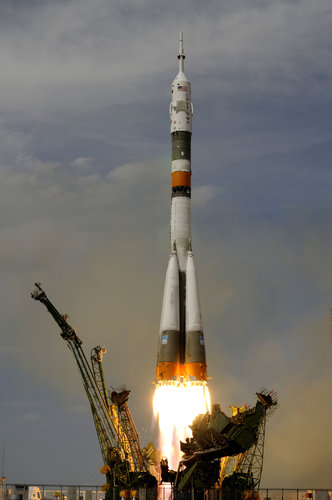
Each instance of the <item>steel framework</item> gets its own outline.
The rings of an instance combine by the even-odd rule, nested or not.
[[[44,304],[47,309],[61,329],[61,336],[66,342],[73,354],[81,375],[85,391],[89,401],[105,466],[101,470],[107,474],[108,486],[119,486],[126,488],[131,488],[133,482],[137,484],[139,478],[144,478],[145,482],[152,483],[154,479],[148,472],[148,468],[143,459],[138,434],[127,403],[130,391],[124,390],[119,393],[113,392],[119,397],[111,402],[105,381],[102,363],[103,355],[107,350],[98,346],[91,350],[91,363],[89,364],[82,348],[82,343],[75,330],[68,322],[68,315],[61,314],[50,301],[39,283],[35,283],[36,288],[31,294],[32,298]]]

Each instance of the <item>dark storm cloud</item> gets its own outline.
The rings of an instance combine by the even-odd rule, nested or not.
[[[51,317],[28,297],[34,281],[39,279],[60,310],[69,314],[88,350],[96,344],[106,345],[105,370],[110,386],[126,384],[133,390],[131,406],[144,443],[152,438],[150,429],[155,355],[164,277],[168,252],[169,196],[169,148],[168,111],[170,82],[175,75],[178,31],[185,32],[186,71],[193,84],[194,120],[193,151],[193,241],[199,277],[212,396],[225,407],[254,400],[254,392],[264,385],[279,391],[281,407],[269,424],[263,480],[266,486],[328,486],[330,460],[327,439],[330,381],[327,311],[331,304],[331,91],[332,12],[330,0],[304,1],[165,2],[88,0],[1,1],[0,62],[2,81],[0,99],[0,205],[1,239],[0,251],[2,336],[1,341],[1,402],[7,454],[7,476],[11,481],[101,482],[97,472],[101,461],[91,420],[78,373]],[[315,417],[321,424],[310,425]],[[13,451],[20,447],[21,458]]]

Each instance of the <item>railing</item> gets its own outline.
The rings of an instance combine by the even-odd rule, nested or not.
[[[105,500],[105,494],[101,486],[89,485],[69,485],[39,484],[35,483],[31,485],[20,483],[14,483],[10,484],[4,484],[2,492],[0,496],[0,500]],[[127,500],[133,499],[138,500],[157,500],[157,488],[139,488],[125,491],[118,486],[114,486],[110,492],[109,498]]]
[[[28,485],[20,483],[4,484],[4,500],[104,500],[105,495],[100,486],[82,485],[70,485],[38,484]],[[39,490],[32,490],[37,487]]]
[[[4,484],[0,500],[105,500],[105,495],[100,486],[90,485],[68,485],[36,484],[30,485],[19,483],[11,484]],[[260,500],[332,500],[332,489],[307,489],[301,488],[295,489],[283,488],[279,489],[275,488],[261,488],[258,492]],[[220,488],[212,488],[208,490],[201,489],[197,490],[182,492],[174,495],[170,485],[164,485],[159,491],[158,500],[172,500],[178,498],[184,500],[198,500],[202,499],[207,500],[222,500],[221,492]],[[134,493],[136,500],[147,500],[155,498],[155,488],[153,492],[146,488],[140,488],[138,492]],[[123,500],[128,500],[133,497],[129,490]],[[116,497],[121,493],[118,490]]]
[[[258,492],[257,500],[327,500],[332,500],[332,489],[306,489],[302,488],[296,489],[282,489],[270,488],[265,489],[261,488]],[[184,500],[223,500],[220,488],[211,488],[208,490],[200,489],[196,489],[192,491],[189,489],[184,492],[179,492],[174,496],[170,496],[170,489],[164,488],[159,491],[159,500],[171,500],[175,499]],[[241,495],[234,495],[231,500],[240,500]],[[229,496],[226,495],[228,500]]]
[[[332,500],[332,490],[324,489],[274,489],[260,489],[259,492],[260,500],[306,500],[310,499],[315,500]]]

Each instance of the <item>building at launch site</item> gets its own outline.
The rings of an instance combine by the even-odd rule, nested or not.
[[[193,108],[191,100],[191,84],[184,72],[184,60],[183,37],[181,32],[178,57],[178,72],[171,89],[170,128],[172,142],[170,252],[164,290],[156,366],[154,410],[159,419],[160,440],[156,450],[151,443],[143,449],[128,403],[129,391],[126,387],[108,390],[102,363],[106,348],[99,346],[93,347],[89,361],[76,331],[70,324],[67,315],[60,313],[47,296],[39,282],[30,296],[45,306],[60,328],[62,337],[70,348],[79,370],[92,413],[104,464],[100,469],[107,479],[102,487],[106,500],[115,500],[119,498],[155,499],[163,484],[168,484],[170,494],[175,498],[203,498],[211,494],[215,498],[229,500],[256,498],[262,472],[266,418],[277,408],[277,394],[263,388],[258,391],[256,404],[252,409],[247,405],[232,408],[232,416],[227,416],[216,403],[211,406],[207,384],[207,368],[204,337],[197,279],[192,248],[191,219],[191,143]],[[178,453],[174,449],[174,436]]]

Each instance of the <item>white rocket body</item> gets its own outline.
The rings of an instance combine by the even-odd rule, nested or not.
[[[181,33],[180,37],[179,60],[179,71],[172,85],[172,98],[170,106],[170,128],[172,139],[172,190],[170,235],[171,253],[166,276],[160,331],[160,338],[157,363],[157,382],[172,380],[191,380],[206,381],[206,363],[204,339],[197,279],[191,247],[191,142],[193,107],[191,101],[191,85],[184,72],[183,38]]]

